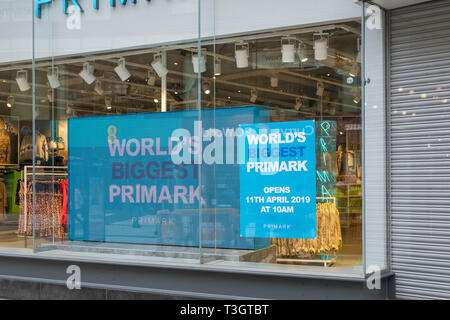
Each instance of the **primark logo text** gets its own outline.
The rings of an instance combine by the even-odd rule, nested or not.
[[[79,2],[81,0],[63,0],[63,13],[68,15],[68,9],[69,5],[73,5],[80,12],[84,11]],[[55,0],[35,0],[35,12],[36,18],[41,18],[41,10],[44,5],[50,5]],[[109,4],[110,7],[116,7],[116,3],[119,3],[124,6],[127,5],[128,0],[103,0],[110,3]],[[100,0],[90,0],[94,9],[99,10],[100,6]],[[136,4],[138,0],[130,0],[131,3]],[[149,2],[152,0],[147,0],[145,1]]]

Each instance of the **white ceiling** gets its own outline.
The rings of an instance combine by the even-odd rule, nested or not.
[[[373,0],[372,2],[377,4],[381,6],[386,9],[393,9],[411,5],[427,2],[432,1],[430,0]]]

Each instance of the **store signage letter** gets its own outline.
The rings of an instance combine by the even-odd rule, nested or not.
[[[83,12],[83,9],[79,3],[79,0],[63,0],[63,13],[66,14],[68,13],[67,7],[71,4],[75,6],[79,12]],[[51,4],[53,0],[35,0],[36,18],[41,18],[41,10],[43,6],[47,4]],[[116,7],[116,3],[118,2],[122,5],[126,5],[128,1],[129,0],[109,0],[110,7]],[[100,6],[99,4],[100,0],[92,0],[93,6],[93,8],[98,10]],[[131,3],[136,4],[138,0],[130,0]],[[147,0],[145,1],[149,2],[152,0]]]

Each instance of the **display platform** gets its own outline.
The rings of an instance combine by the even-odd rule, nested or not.
[[[224,249],[222,248],[202,248],[200,253],[200,249],[197,247],[163,246],[159,245],[142,245],[115,243],[87,242],[72,241],[50,244],[44,244],[36,251],[40,252],[54,250],[58,250],[74,252],[112,254],[158,257],[185,259],[194,259],[199,260],[202,255],[202,262],[207,262],[217,260],[227,261],[254,262],[276,263],[276,246],[270,246],[266,248],[255,250]]]

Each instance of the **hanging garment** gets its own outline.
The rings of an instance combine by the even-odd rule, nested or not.
[[[36,136],[36,157],[45,161],[48,161],[48,153],[49,155],[48,149],[48,145],[46,136],[40,133]]]
[[[33,223],[36,237],[53,237],[56,239],[64,239],[65,237],[63,228],[61,225],[61,209],[62,197],[60,184],[53,182],[36,182],[35,187],[36,195],[33,194],[33,185],[31,181],[26,187],[22,181],[20,184],[20,211],[18,233],[20,235],[33,236]],[[35,197],[35,214],[33,218],[33,197]],[[25,204],[25,194],[24,196],[25,186],[27,189],[27,198]],[[27,211],[25,216],[25,206]]]
[[[315,239],[296,239],[274,238],[271,243],[277,245],[277,256],[282,257],[309,257],[312,255],[334,253],[342,247],[342,238],[339,214],[334,202],[318,202],[316,206],[317,208],[317,233]]]
[[[62,183],[60,184],[61,188],[62,199],[61,214],[61,224],[65,232],[67,232],[68,228],[68,180],[66,179],[60,182]]]
[[[25,216],[25,201],[24,197],[25,183],[22,181],[20,181],[20,191],[19,195],[20,199],[19,204],[20,211],[19,215],[19,219],[18,234],[23,236],[26,235],[31,236],[32,234],[32,211],[30,214],[30,211],[28,207],[27,208],[28,212]],[[28,199],[30,194],[28,191],[27,199],[27,203],[31,201],[29,200]],[[28,185],[31,187],[31,184]],[[33,190],[28,190],[31,191]]]
[[[4,130],[0,130],[0,164],[10,164],[11,162],[11,142],[9,134]]]
[[[16,192],[15,197],[15,204],[19,206],[20,204],[20,187],[21,187],[20,185],[22,181],[20,178],[17,182]]]
[[[356,170],[355,153],[352,151],[348,151],[346,154],[346,170],[345,170],[347,175],[356,175]]]
[[[33,139],[31,133],[22,138],[20,149],[20,155],[21,163],[32,161],[33,157]],[[35,156],[36,160],[41,160],[48,161],[48,145],[46,136],[38,132],[36,133]]]
[[[32,135],[30,134],[26,134],[28,135],[23,136],[21,140],[20,151],[20,160],[21,162],[25,162],[32,161],[33,157],[33,148]]]
[[[18,155],[19,145],[19,138],[17,134],[9,132],[10,142],[10,156],[9,163],[12,164],[18,164],[19,162],[19,158],[18,160],[19,154]]]
[[[7,202],[7,196],[6,187],[3,181],[0,181],[0,215],[4,215],[3,219],[4,218],[7,218],[5,217],[6,213],[6,209],[8,205]]]
[[[343,174],[344,170],[344,151],[343,153],[341,146],[338,151],[336,153],[336,159],[337,171],[337,175],[339,175]]]

